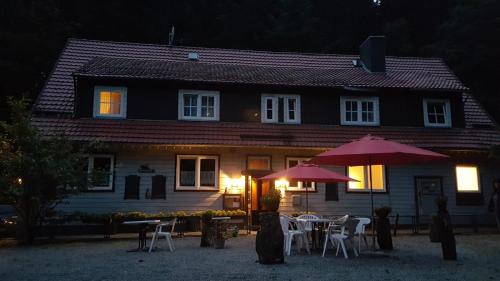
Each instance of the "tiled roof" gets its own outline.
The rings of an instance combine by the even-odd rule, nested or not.
[[[386,57],[386,63],[387,75],[379,74],[371,74],[353,66],[352,60],[357,59],[358,55],[312,54],[223,49],[159,45],[74,39],[69,39],[35,105],[35,110],[42,112],[65,113],[72,113],[73,107],[74,86],[72,74],[94,59],[99,57],[117,59],[130,63],[127,59],[143,60],[142,65],[150,63],[169,65],[183,66],[185,70],[195,69],[203,75],[198,78],[232,80],[236,82],[248,79],[253,82],[263,82],[267,79],[275,83],[304,83],[309,85],[322,84],[333,85],[355,85],[361,87],[400,87],[434,89],[457,91],[467,90],[440,58]],[[199,56],[199,61],[191,63],[186,60],[189,52],[196,52]],[[113,70],[119,73],[127,73],[131,68]],[[251,73],[243,73],[242,70],[255,70]],[[164,67],[161,73],[165,76],[166,71]],[[189,78],[190,73],[184,73],[185,77]],[[232,74],[230,70],[240,70]]]
[[[494,120],[486,111],[480,104],[473,95],[468,93],[464,93],[463,95],[464,111],[466,123],[467,127],[489,127],[498,126]]]
[[[35,117],[33,121],[36,126],[44,136],[64,135],[71,140],[80,141],[99,141],[115,143],[138,144],[195,145],[261,146],[278,147],[288,147],[331,148],[361,137],[369,133],[389,139],[423,148],[446,149],[464,149],[485,150],[494,145],[500,145],[500,131],[488,129],[470,128],[461,128],[439,129],[412,127],[352,127],[325,125],[284,125],[253,123],[201,122],[131,120],[73,119],[50,117]]]
[[[126,78],[137,78],[208,82],[246,84],[256,84],[290,86],[334,87],[400,88],[446,90],[464,90],[457,82],[432,72],[426,71],[405,70],[389,71],[385,73],[370,73],[361,67],[341,68],[329,68],[285,67],[212,63],[184,60],[186,61],[147,60],[99,57],[91,60],[81,68],[74,73],[80,76]]]

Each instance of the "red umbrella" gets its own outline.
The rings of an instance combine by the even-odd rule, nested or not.
[[[448,156],[427,150],[383,139],[383,138],[368,135],[362,138],[340,146],[336,148],[320,154],[311,159],[308,163],[331,165],[345,165],[352,166],[369,165],[369,182],[371,202],[372,220],[373,223],[373,209],[372,176],[371,165],[391,165],[418,164],[447,159]],[[373,246],[375,246],[375,239],[373,235]],[[374,229],[372,226],[372,236],[374,233]]]
[[[284,178],[288,180],[300,181],[313,182],[341,182],[358,181],[348,177],[331,171],[320,167],[314,164],[300,164],[282,171],[273,173],[259,179],[262,180],[274,180]],[[306,212],[308,212],[308,189],[306,186]]]

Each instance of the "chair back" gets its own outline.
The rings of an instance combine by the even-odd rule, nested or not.
[[[353,238],[356,232],[357,227],[360,221],[357,219],[350,219],[345,223],[345,227],[347,228],[348,233],[347,235],[349,239]]]
[[[289,225],[290,221],[286,216],[280,215],[280,224],[284,235],[287,235],[289,231]]]
[[[335,224],[340,225],[342,225],[346,223],[349,218],[349,215],[348,214],[340,217],[336,217],[332,218],[332,220]]]
[[[365,232],[366,225],[370,224],[371,220],[370,218],[355,218],[360,221],[356,228],[356,233],[354,234],[364,234]]]
[[[296,217],[299,219],[319,219],[319,217],[315,215],[311,214],[306,214]],[[311,231],[313,226],[312,222],[306,222],[304,226],[306,231]]]
[[[175,226],[177,222],[177,217],[175,217],[172,221],[171,219],[171,225],[172,223],[171,231],[169,232],[173,233],[175,228]]]

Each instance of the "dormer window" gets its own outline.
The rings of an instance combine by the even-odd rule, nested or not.
[[[219,91],[187,90],[179,90],[178,118],[180,120],[202,120],[219,121]]]
[[[300,95],[283,95],[263,94],[261,97],[261,119],[262,123],[280,123],[301,124],[300,112],[301,114],[300,99]]]
[[[378,97],[347,97],[343,96],[345,97],[340,97],[341,117],[341,125],[352,125],[377,126],[380,124],[379,117],[379,101]]]
[[[127,88],[123,87],[95,86],[94,91],[94,104],[93,117],[102,118],[126,118],[126,110],[127,92]]]
[[[424,123],[425,127],[451,127],[451,115],[450,104],[449,100],[443,99],[423,99]]]

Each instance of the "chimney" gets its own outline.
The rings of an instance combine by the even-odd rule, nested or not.
[[[360,46],[360,59],[362,64],[367,71],[372,72],[386,72],[385,55],[385,36],[369,36]]]

